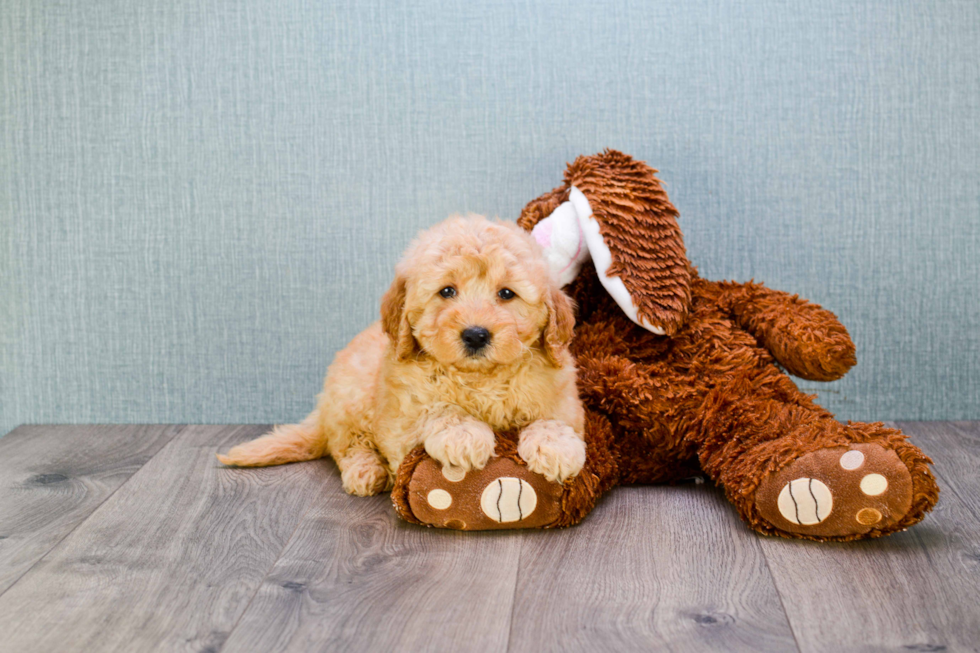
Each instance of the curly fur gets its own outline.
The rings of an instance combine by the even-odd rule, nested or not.
[[[576,390],[576,368],[568,347],[574,324],[571,302],[552,279],[537,242],[517,226],[470,216],[450,219],[417,237],[397,266],[395,279],[382,301],[381,320],[357,336],[330,366],[315,410],[302,424],[283,426],[257,440],[234,447],[219,461],[240,466],[261,466],[332,455],[341,470],[345,490],[356,495],[372,495],[391,487],[397,468],[412,449],[419,446],[443,464],[467,469],[483,467],[495,450],[494,431],[516,430],[529,456],[528,465],[558,483],[577,473],[584,463],[584,412]],[[490,344],[476,353],[467,350],[461,337],[462,331],[477,325],[490,331]],[[517,294],[512,300],[501,299],[497,292],[506,287]],[[439,291],[452,287],[455,296],[445,298]]]

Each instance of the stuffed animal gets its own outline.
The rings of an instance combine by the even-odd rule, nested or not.
[[[816,540],[848,540],[882,536],[918,523],[937,501],[938,491],[927,457],[900,432],[878,423],[840,422],[798,389],[785,372],[807,380],[828,381],[840,378],[856,363],[854,345],[834,314],[800,298],[756,284],[703,280],[688,262],[675,209],[649,166],[615,150],[579,158],[567,167],[563,184],[528,204],[517,222],[535,236],[578,309],[572,348],[579,370],[579,387],[587,412],[587,461],[581,473],[559,486],[528,470],[517,453],[515,433],[498,433],[497,455],[486,468],[463,475],[444,470],[419,447],[400,466],[392,496],[397,511],[406,521],[464,530],[569,526],[585,518],[602,494],[618,484],[668,483],[703,474],[720,487],[748,526],[764,534]]]

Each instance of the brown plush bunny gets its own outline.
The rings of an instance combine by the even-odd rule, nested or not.
[[[497,456],[485,469],[450,479],[420,447],[401,465],[392,497],[400,515],[411,522],[462,529],[570,526],[585,517],[603,492],[618,484],[665,483],[703,473],[722,488],[744,520],[757,531],[787,537],[823,540],[847,540],[882,536],[917,523],[937,502],[938,488],[927,466],[931,461],[900,432],[877,423],[841,423],[799,390],[782,369],[807,380],[828,381],[840,378],[856,363],[852,341],[834,314],[800,298],[753,283],[706,281],[688,263],[675,209],[648,165],[610,149],[599,155],[578,158],[566,171],[564,184],[528,204],[518,222],[535,235],[579,309],[572,347],[578,364],[580,393],[587,408],[587,461],[583,472],[560,487],[527,470],[516,451],[515,434],[498,434]],[[426,501],[432,489],[446,489],[454,499],[447,508],[434,507]]]

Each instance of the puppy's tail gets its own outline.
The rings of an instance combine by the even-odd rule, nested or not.
[[[319,410],[314,410],[302,423],[276,426],[270,433],[256,439],[231,448],[227,455],[217,454],[218,459],[222,464],[243,467],[255,467],[277,465],[292,462],[312,460],[326,455],[327,441],[321,430]]]

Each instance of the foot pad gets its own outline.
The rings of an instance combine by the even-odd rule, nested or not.
[[[434,459],[428,458],[420,462],[412,475],[408,489],[408,502],[413,515],[422,522],[433,526],[463,530],[485,530],[541,527],[555,523],[560,516],[562,487],[529,470],[525,466],[505,457],[492,458],[484,469],[467,472],[454,468],[443,468]]]
[[[481,508],[484,515],[499,523],[519,522],[527,518],[531,518],[537,506],[537,498],[536,493],[531,485],[525,481],[514,477],[500,477],[486,486],[481,496]]]
[[[911,474],[895,452],[875,444],[855,444],[848,447],[837,447],[819,450],[803,456],[762,482],[756,493],[757,507],[762,516],[780,530],[819,537],[833,537],[864,534],[874,528],[881,529],[896,523],[911,510],[912,488]]]
[[[817,479],[809,478],[798,478],[783,486],[777,501],[780,514],[791,523],[798,525],[811,525],[820,523],[830,515],[833,509],[833,496],[827,485]]]

